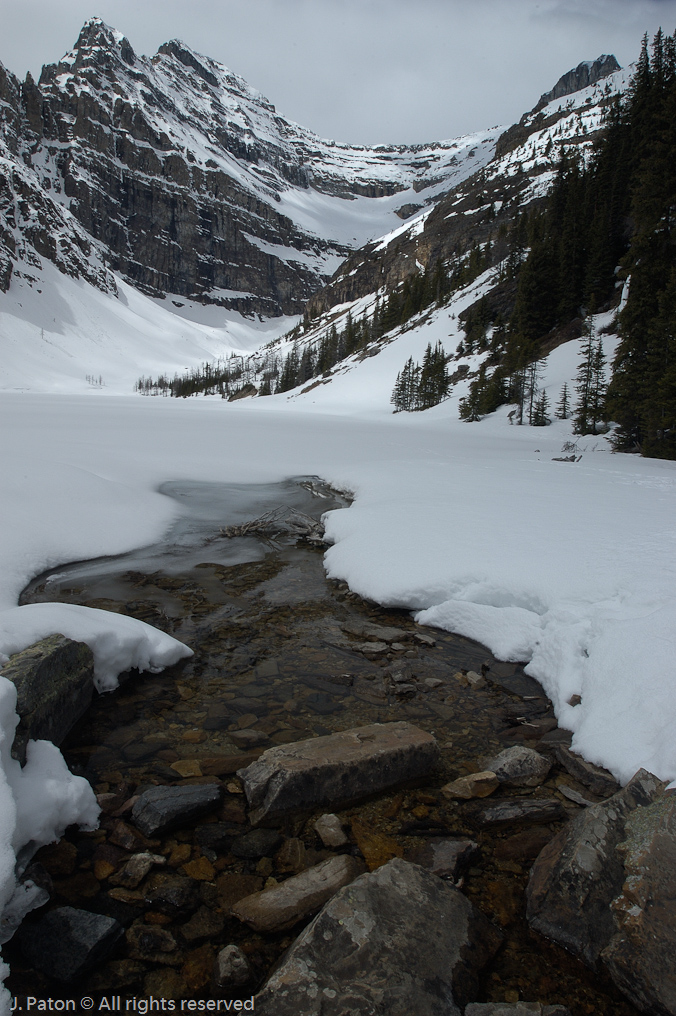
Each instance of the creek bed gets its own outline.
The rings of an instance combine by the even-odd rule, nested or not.
[[[163,542],[139,552],[60,568],[31,582],[20,602],[61,601],[116,611],[147,621],[190,645],[196,655],[158,675],[134,674],[115,691],[98,697],[61,747],[71,769],[122,806],[140,787],[222,781],[227,793],[218,817],[238,833],[249,829],[242,789],[233,773],[243,754],[250,758],[268,747],[372,723],[406,719],[436,735],[442,760],[423,786],[407,787],[337,812],[350,831],[351,849],[374,867],[395,855],[412,859],[425,842],[438,835],[471,836],[482,851],[464,877],[463,891],[503,931],[505,943],[483,976],[479,1001],[532,1001],[567,1005],[574,1016],[637,1016],[609,982],[527,928],[524,892],[531,862],[562,822],[498,829],[478,828],[472,817],[473,802],[450,802],[439,791],[447,781],[484,768],[483,760],[511,745],[526,743],[546,753],[565,732],[552,730],[538,743],[519,717],[555,727],[551,706],[540,686],[517,665],[498,662],[481,644],[415,624],[407,612],[382,608],[351,593],[345,584],[325,579],[322,550],[289,537],[224,539],[220,528],[246,521],[283,503],[318,520],[324,511],[346,507],[347,500],[311,476],[268,485],[168,483],[161,490],[178,501],[183,512]],[[128,928],[149,925],[172,933],[177,949],[147,956],[123,937],[107,961],[69,990],[27,967],[15,940],[4,947],[13,970],[7,982],[11,994],[60,997],[109,994],[209,998],[214,951],[236,942],[248,956],[256,980],[240,997],[248,997],[302,928],[270,935],[255,934],[227,913],[235,897],[291,875],[288,855],[238,860],[225,847],[214,849],[193,829],[179,830],[151,846],[168,858],[166,869],[196,882],[193,911],[166,913],[144,902],[144,885],[129,891],[115,885],[116,873],[133,848],[120,835],[120,816],[105,814],[99,831],[88,835],[69,828],[63,841],[36,854],[54,879],[51,906],[68,905],[114,916]],[[328,857],[306,815],[280,822],[280,832],[303,852],[303,865]],[[401,640],[382,650],[345,631],[346,624],[366,621],[403,630]],[[401,660],[415,672],[419,690],[410,698],[397,697],[383,673]],[[558,797],[571,816],[579,809],[556,790],[559,782],[588,793],[555,765],[545,783],[529,792],[535,797]],[[467,684],[468,671],[485,676],[480,688]],[[501,787],[498,796],[524,795]],[[204,935],[194,921],[201,914]]]

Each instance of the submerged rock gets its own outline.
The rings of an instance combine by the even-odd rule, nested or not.
[[[499,782],[495,773],[491,771],[483,771],[459,778],[445,785],[441,792],[447,797],[453,799],[467,799],[487,797],[498,788]]]
[[[215,961],[213,977],[216,989],[240,987],[248,983],[252,978],[252,972],[248,961],[245,955],[237,945],[230,944],[219,951]]]
[[[564,819],[568,817],[568,813],[560,801],[549,798],[511,797],[482,807],[472,815],[479,825],[496,825],[506,823],[542,823]]]
[[[191,785],[176,787],[160,786],[151,788],[140,795],[132,810],[132,820],[138,829],[146,836],[162,835],[167,832],[187,825],[217,806],[223,796],[223,788],[215,783],[205,785]]]
[[[255,930],[261,932],[271,932],[291,927],[303,918],[314,913],[341,888],[353,880],[364,871],[364,863],[349,855],[338,855],[310,868],[274,887],[241,899],[232,908],[232,913]]]
[[[476,991],[478,972],[498,948],[502,936],[459,890],[418,866],[396,858],[374,872],[362,875],[335,895],[291,947],[254,1002],[256,1012],[265,1016],[345,1016],[370,1016],[376,1012],[393,1016],[461,1016],[462,1008]]]
[[[65,983],[73,982],[91,967],[101,962],[111,950],[124,931],[122,925],[112,918],[69,907],[62,907],[50,911],[35,924],[24,924],[19,933],[22,951],[29,962],[43,974]]]
[[[417,851],[413,859],[417,863],[439,877],[456,881],[469,865],[480,853],[478,844],[472,840],[462,839],[439,838],[433,840]]]
[[[568,1009],[560,1005],[542,1005],[538,1003],[533,1003],[520,1001],[515,1003],[498,1002],[480,1003],[471,1003],[465,1010],[464,1016],[571,1016]]]
[[[428,772],[437,759],[439,751],[435,737],[405,721],[366,726],[269,749],[256,762],[239,772],[251,810],[250,819],[255,825],[265,819],[278,817],[295,810],[306,809],[319,805],[357,800]]]

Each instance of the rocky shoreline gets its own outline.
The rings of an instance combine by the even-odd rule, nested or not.
[[[404,612],[387,611],[361,600],[339,583],[325,582],[317,550],[287,548],[260,561],[229,568],[199,565],[187,576],[125,574],[117,583],[136,593],[104,602],[80,586],[55,591],[64,600],[120,610],[156,624],[197,648],[195,658],[160,675],[135,675],[112,695],[97,697],[62,745],[71,769],[91,780],[102,808],[101,829],[89,834],[70,828],[61,842],[38,851],[28,872],[51,895],[4,948],[12,970],[7,986],[16,995],[251,999],[263,1013],[399,1012],[388,988],[396,984],[403,1012],[437,1013],[632,1016],[640,1012],[674,1013],[668,950],[674,941],[672,874],[674,796],[645,773],[621,791],[609,775],[569,752],[570,735],[559,729],[543,690],[516,665],[497,662],[479,645],[415,625]],[[575,942],[581,912],[598,957]],[[411,743],[388,751],[377,740],[383,731]],[[363,931],[345,940],[345,922]],[[54,966],[56,943],[69,954]],[[315,970],[310,988],[298,971]]]

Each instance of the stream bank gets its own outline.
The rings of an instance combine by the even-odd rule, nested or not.
[[[71,770],[89,779],[104,808],[100,830],[89,835],[70,828],[61,843],[36,854],[54,884],[49,908],[70,906],[116,918],[127,930],[105,962],[78,980],[74,993],[209,998],[213,990],[213,965],[218,950],[233,943],[245,954],[251,972],[242,999],[256,990],[304,925],[273,933],[257,933],[229,914],[238,899],[333,857],[313,826],[318,814],[294,816],[277,823],[274,836],[242,852],[241,838],[252,831],[241,784],[235,773],[267,748],[369,724],[406,720],[437,737],[441,760],[421,785],[399,788],[337,811],[349,839],[343,850],[373,869],[396,856],[414,860],[425,847],[447,836],[473,840],[478,847],[461,878],[463,893],[504,933],[504,944],[482,974],[478,1000],[565,1004],[574,1015],[636,1016],[611,984],[529,929],[525,916],[525,889],[532,859],[579,808],[559,787],[589,799],[589,791],[556,762],[555,745],[568,743],[540,686],[517,665],[501,663],[476,642],[416,625],[405,611],[384,609],[353,594],[344,584],[325,579],[321,549],[287,538],[226,540],[218,531],[284,503],[315,517],[347,502],[312,477],[257,489],[207,484],[171,484],[162,489],[183,503],[185,512],[166,541],[146,552],[64,568],[30,583],[21,602],[55,600],[118,611],[151,623],[191,646],[196,656],[157,675],[134,675],[115,692],[98,697],[61,747]],[[451,781],[483,769],[485,760],[513,744],[531,745],[554,762],[547,779],[529,790],[501,787],[489,801],[557,799],[560,817],[513,817],[505,823],[484,822],[474,800],[450,799],[441,789]],[[154,839],[141,836],[130,821],[133,800],[150,785],[219,784],[223,803],[198,824]],[[65,997],[70,990],[28,964],[18,939],[4,947],[12,969],[8,986],[13,995]],[[144,851],[160,859],[134,886],[124,874],[131,855]]]

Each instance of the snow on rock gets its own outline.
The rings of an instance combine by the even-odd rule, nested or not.
[[[0,657],[4,663],[9,656],[24,649],[48,635],[59,633],[73,640],[88,643],[94,654],[94,682],[98,692],[109,691],[117,687],[119,674],[134,669],[156,673],[186,657],[193,655],[192,650],[174,638],[140,620],[113,612],[66,603],[34,603],[0,612]]]

